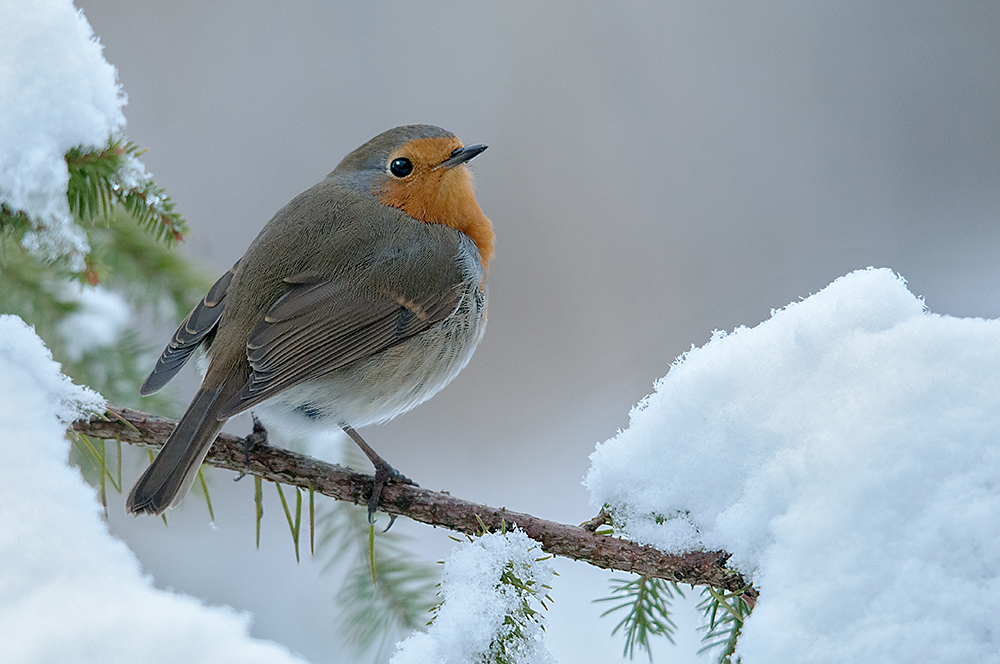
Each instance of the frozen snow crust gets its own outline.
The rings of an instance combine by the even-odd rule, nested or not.
[[[1000,662],[1000,622],[989,608],[1000,591],[1000,321],[956,318],[929,313],[898,277],[886,269],[866,269],[844,276],[817,294],[779,310],[758,327],[714,334],[710,342],[681,356],[651,394],[633,409],[629,428],[596,448],[586,483],[597,505],[610,504],[628,537],[672,551],[702,547],[732,552],[732,565],[751,576],[761,595],[736,651],[746,664],[792,662]]]
[[[109,534],[93,489],[84,482],[78,470],[66,464],[69,444],[63,433],[67,424],[88,412],[103,410],[105,400],[89,389],[77,386],[62,374],[39,338],[18,317],[0,314],[0,498],[0,662],[11,664],[141,662],[150,664],[184,662],[251,662],[272,664],[302,662],[280,646],[248,637],[250,618],[227,607],[207,607],[194,598],[155,589],[130,550]]]
[[[64,155],[68,149],[81,145],[102,145],[126,123],[121,109],[125,102],[114,68],[103,59],[102,49],[82,13],[65,0],[34,0],[21,2],[9,0],[0,3],[0,26],[5,26],[0,44],[0,125],[0,201],[12,210],[26,212],[36,229],[25,235],[24,246],[45,259],[69,258],[77,269],[83,269],[83,256],[88,251],[85,234],[73,221],[66,196],[69,175]]]
[[[516,528],[503,534],[486,534],[456,548],[446,560],[441,585],[442,605],[427,632],[415,632],[399,644],[390,664],[465,664],[471,662],[495,661],[494,640],[506,640],[510,649],[506,653],[507,660],[515,664],[555,664],[555,660],[545,646],[540,622],[530,621],[522,625],[522,639],[510,639],[514,626],[506,620],[507,616],[518,612],[524,598],[509,585],[501,582],[501,576],[508,566],[522,582],[531,581],[535,597],[543,597],[553,576],[551,565],[536,543]]]

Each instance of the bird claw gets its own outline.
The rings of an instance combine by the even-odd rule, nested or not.
[[[415,482],[397,471],[376,453],[352,427],[344,426],[344,431],[359,447],[373,464],[375,471],[372,493],[368,502],[368,518],[370,526],[374,524],[374,514],[378,507],[383,489],[387,483],[391,481],[417,486]],[[392,526],[396,516],[392,516],[386,531]]]
[[[382,532],[382,534],[383,534],[387,533],[394,523],[397,517],[397,515],[393,514],[391,514],[389,523],[386,527]]]
[[[267,431],[256,415],[251,414],[253,421],[253,431],[243,439],[243,450],[245,458],[246,471],[241,471],[234,481],[238,481],[247,475],[250,468],[250,453],[253,448],[259,445],[267,445]]]
[[[384,487],[391,481],[414,486],[418,486],[414,481],[402,474],[387,463],[383,462],[376,465],[372,493],[368,502],[368,518],[370,526],[374,524],[374,515],[378,507]],[[396,519],[396,515],[390,515],[390,520],[389,524],[383,532],[387,532],[391,527]]]

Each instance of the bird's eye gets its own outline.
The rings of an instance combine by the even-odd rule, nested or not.
[[[397,158],[392,161],[389,167],[389,170],[392,175],[398,178],[403,178],[409,175],[413,169],[413,164],[408,158]]]

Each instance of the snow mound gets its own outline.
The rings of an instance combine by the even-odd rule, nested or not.
[[[182,662],[302,662],[276,645],[248,638],[249,617],[228,608],[208,608],[193,598],[154,589],[150,577],[144,577],[132,552],[108,533],[94,491],[66,461],[69,444],[64,435],[65,426],[83,414],[104,408],[104,399],[90,390],[75,385],[62,374],[39,338],[18,317],[0,315],[0,458],[0,560],[4,561],[0,582],[0,661],[9,664],[140,662],[152,664]]]
[[[651,394],[632,410],[629,428],[596,448],[586,482],[596,505],[608,504],[630,538],[672,551],[702,547],[732,552],[732,565],[750,575],[762,594],[741,638],[738,653],[745,663],[826,662],[1000,661],[1000,631],[988,607],[1000,591],[1000,321],[956,318],[929,313],[891,270],[868,268],[842,277],[819,293],[776,312],[758,327],[713,336],[710,342],[681,356]]]
[[[12,210],[26,212],[35,228],[24,237],[25,248],[48,260],[68,256],[79,270],[88,249],[85,234],[72,220],[66,195],[69,175],[64,156],[71,147],[102,145],[126,123],[121,110],[126,98],[118,83],[116,70],[107,62],[87,20],[68,0],[32,0],[28,2],[0,1],[0,26],[4,27],[0,47],[0,167],[0,202]]]
[[[496,643],[503,641],[506,645],[505,660],[515,664],[554,664],[555,660],[544,645],[540,621],[528,620],[520,626],[520,638],[514,636],[515,625],[505,619],[522,611],[523,603],[535,604],[544,596],[553,576],[552,568],[537,544],[518,529],[503,534],[486,534],[458,547],[445,562],[441,585],[442,604],[428,632],[416,632],[399,644],[390,664],[464,664],[468,662],[495,661]],[[530,592],[518,592],[511,584],[500,581],[506,570],[530,587]]]

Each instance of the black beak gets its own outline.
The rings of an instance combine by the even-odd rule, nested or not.
[[[469,161],[487,149],[488,145],[478,144],[455,149],[451,154],[449,158],[436,167],[441,168],[449,169]]]

